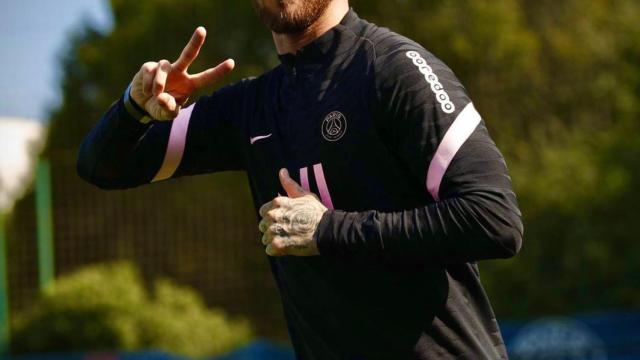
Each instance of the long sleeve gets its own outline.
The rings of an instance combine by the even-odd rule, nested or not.
[[[387,145],[410,175],[424,184],[424,190],[432,200],[417,208],[383,212],[375,209],[358,212],[331,210],[325,213],[315,234],[321,254],[325,256],[351,256],[364,257],[384,254],[425,260],[434,263],[456,263],[514,256],[521,247],[523,232],[521,216],[504,159],[489,135],[485,124],[469,99],[464,89],[450,69],[434,56],[415,43],[408,40],[398,46],[397,40],[386,49],[384,41],[377,44],[376,75],[376,89],[378,96],[379,127],[385,134]]]
[[[223,88],[208,96],[202,97],[190,106],[182,109],[176,119],[169,121],[151,121],[145,124],[139,121],[136,111],[139,107],[133,107],[127,97],[127,93],[112,105],[86,137],[80,148],[77,164],[77,171],[83,179],[103,189],[117,189],[130,188],[165,179],[225,170],[244,170],[244,159],[240,140],[242,90],[248,80],[243,81]]]

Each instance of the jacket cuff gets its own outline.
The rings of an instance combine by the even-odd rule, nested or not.
[[[130,95],[132,84],[131,82],[125,91],[123,99],[125,108],[128,114],[134,119],[139,122],[143,124],[148,124],[152,120],[153,120],[149,113],[145,110],[138,104],[135,101]]]
[[[338,210],[328,210],[323,215],[314,234],[314,239],[317,244],[320,255],[335,256],[345,256],[368,257],[374,256],[385,250],[385,244],[383,240],[383,234],[393,221],[393,215],[389,216],[378,212],[374,210],[359,212],[350,212]]]
[[[331,230],[333,226],[333,221],[332,217],[337,216],[338,211],[334,210],[328,210],[324,212],[324,213],[314,233],[313,238],[317,245],[320,255],[325,256],[331,255],[335,255],[336,251],[334,243],[332,244]]]
[[[122,127],[126,131],[136,136],[140,136],[143,134],[152,126],[152,122],[143,123],[134,117],[126,107],[123,95],[115,104],[118,116],[116,118],[117,126]]]

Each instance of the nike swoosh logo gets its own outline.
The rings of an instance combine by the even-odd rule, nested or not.
[[[253,144],[257,141],[263,139],[268,138],[272,136],[272,133],[268,133],[270,134],[258,136],[252,137],[249,139],[251,144]]]

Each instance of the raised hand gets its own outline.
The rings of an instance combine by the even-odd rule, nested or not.
[[[194,75],[187,73],[188,68],[197,57],[206,37],[206,30],[202,27],[198,27],[178,59],[173,64],[166,60],[145,63],[133,78],[130,95],[135,102],[142,107],[156,120],[170,120],[176,117],[181,107],[185,104],[192,93],[199,88],[213,84],[226,74],[233,70],[235,64],[231,58],[214,67]]]
[[[323,215],[327,209],[314,194],[305,190],[290,177],[286,169],[281,169],[279,173],[281,184],[287,193],[287,197],[280,196],[262,206],[258,212],[263,217],[259,225],[259,229],[263,233],[262,242],[266,247],[266,253],[271,256],[282,256],[286,255],[305,256],[319,255],[317,244],[313,239],[313,235]]]

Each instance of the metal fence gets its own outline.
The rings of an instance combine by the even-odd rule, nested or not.
[[[224,309],[232,315],[240,315],[249,319],[259,337],[280,341],[288,340],[279,298],[259,236],[255,215],[245,173],[234,172],[182,178],[122,191],[104,191],[82,181],[75,171],[76,154],[68,152],[49,153],[50,177],[41,168],[36,182],[38,190],[30,193],[17,204],[10,217],[6,219],[6,252],[8,275],[8,296],[10,313],[24,309],[32,304],[40,286],[48,281],[46,268],[50,266],[56,277],[89,264],[129,259],[137,264],[146,280],[164,277],[194,288],[204,297],[208,305]],[[51,218],[50,239],[46,227],[46,216]],[[38,194],[47,191],[49,185],[51,194]]]
[[[5,235],[6,251],[9,308],[11,313],[22,310],[31,305],[38,294],[38,290],[54,277],[67,273],[89,264],[127,259],[137,264],[146,280],[165,277],[194,288],[204,297],[208,305],[221,308],[233,315],[245,316],[250,320],[259,337],[278,342],[288,341],[279,298],[256,227],[256,219],[244,173],[229,173],[183,178],[123,191],[102,191],[84,182],[75,173],[75,153],[62,152],[49,154],[48,163],[39,164],[35,190],[19,202],[6,223]],[[552,318],[523,323],[505,322],[501,324],[504,337],[512,357],[522,359],[555,358],[572,359],[630,359],[640,357],[640,315],[636,313],[613,313],[573,318]],[[253,351],[254,357],[239,358],[260,358],[253,347],[247,347],[237,354]],[[284,348],[282,356],[292,357],[292,352]]]

